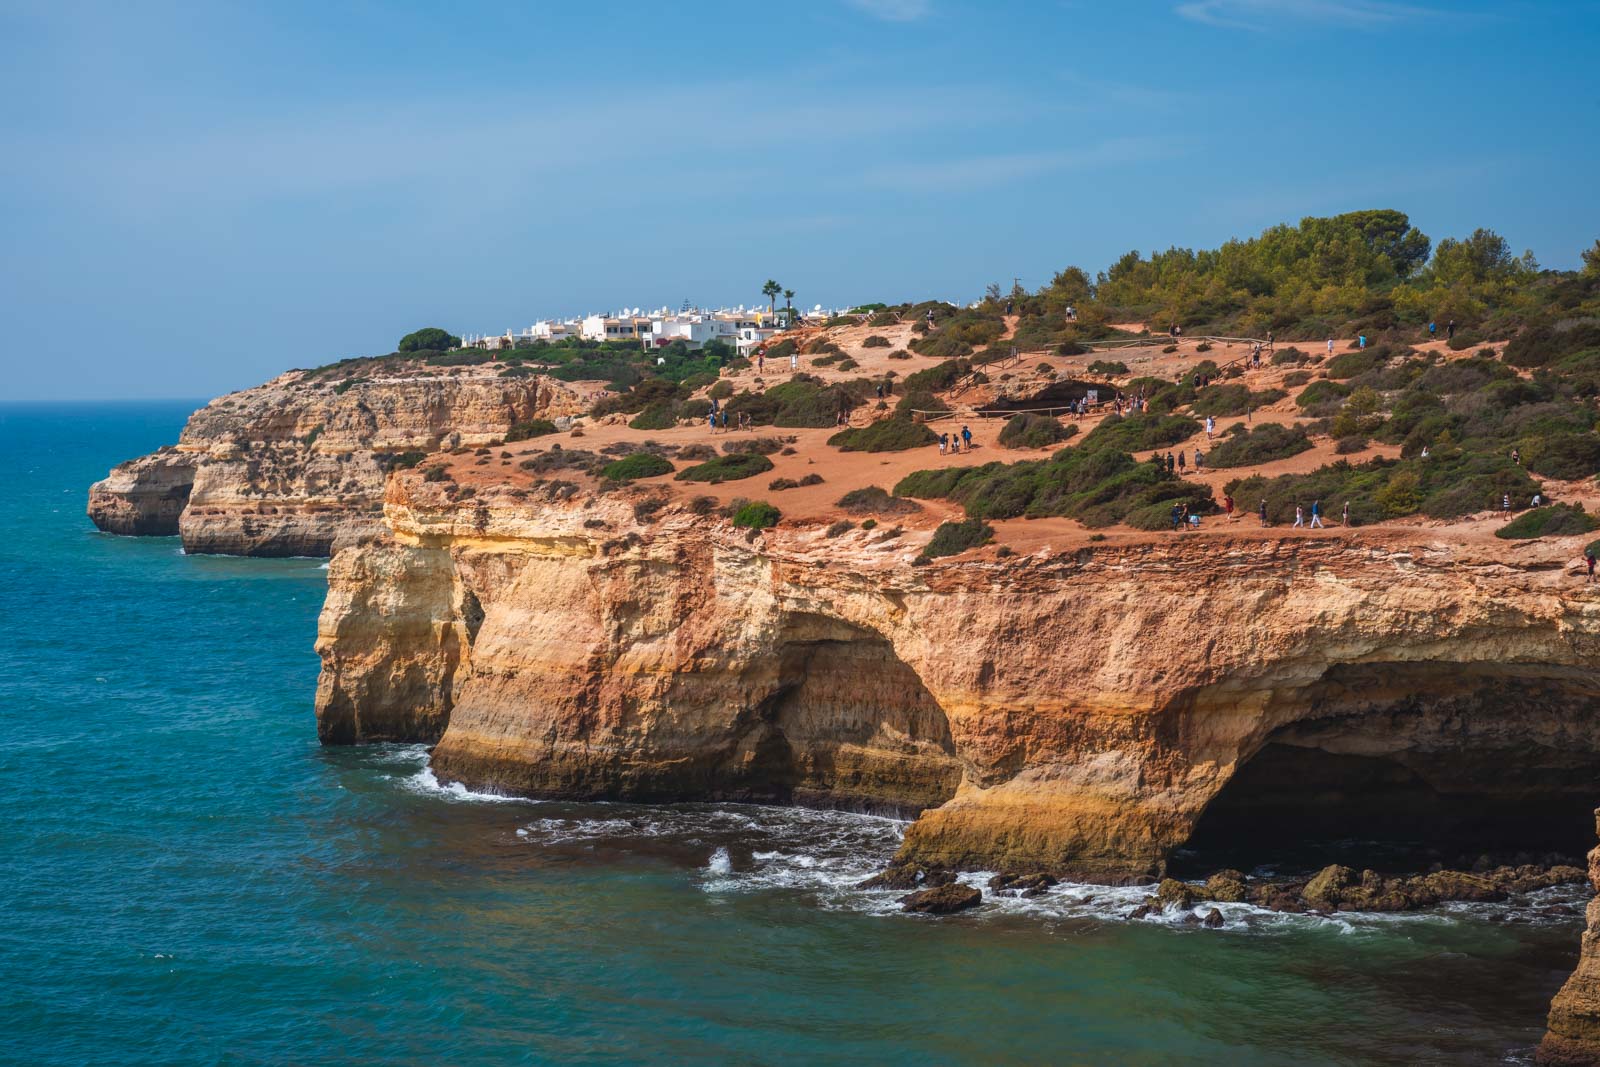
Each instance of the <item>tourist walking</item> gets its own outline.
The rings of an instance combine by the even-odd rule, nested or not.
[[[1171,505],[1170,512],[1171,529],[1175,531],[1179,529],[1183,519],[1182,509],[1181,505],[1175,502]]]
[[[720,412],[720,422],[723,433],[728,432],[728,414],[725,408]]]
[[[1351,524],[1350,519],[1349,502],[1347,501],[1343,504],[1342,519],[1342,525],[1348,528]]]
[[[1186,470],[1185,460],[1185,454],[1183,450],[1179,450],[1177,454],[1177,469],[1180,475]]]
[[[1176,468],[1175,456],[1169,451],[1166,456],[1166,467],[1169,474],[1174,473]]]
[[[1329,337],[1326,342],[1327,353],[1329,357],[1333,357],[1335,345],[1333,337]]]
[[[947,455],[949,440],[949,433],[943,432],[938,435],[938,447],[940,455]]]
[[[1212,439],[1215,426],[1215,421],[1214,416],[1207,415],[1205,423],[1205,432],[1209,443]]]
[[[798,352],[790,353],[790,367],[792,373],[798,370]]]
[[[1437,331],[1437,323],[1431,319],[1427,326],[1430,341],[1436,339]]]
[[[1235,502],[1230,494],[1225,494],[1224,499],[1224,509],[1227,516],[1231,520],[1233,516],[1235,506]]]
[[[1268,526],[1268,504],[1265,498],[1262,498],[1259,505],[1259,514],[1260,524],[1263,528]]]
[[[962,440],[966,451],[970,453],[972,440],[972,434],[969,427],[964,425],[961,432]]]
[[[1360,350],[1364,351],[1367,346],[1367,339],[1365,333],[1358,334],[1358,344]]]
[[[1453,340],[1456,327],[1454,320],[1452,319],[1447,324],[1447,340]]]
[[[1314,500],[1311,509],[1311,517],[1310,528],[1325,528],[1321,518],[1320,500]]]
[[[1204,469],[1204,454],[1201,450],[1197,448],[1194,454],[1194,468],[1197,473]]]
[[[716,411],[712,411],[708,413],[708,425],[711,433],[715,435],[717,426],[716,419]]]
[[[1304,526],[1304,516],[1303,507],[1297,503],[1295,509],[1295,519],[1293,525],[1294,528],[1300,528]]]

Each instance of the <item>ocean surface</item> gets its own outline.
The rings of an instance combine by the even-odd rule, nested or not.
[[[1581,920],[1489,905],[1389,918],[1286,917],[1229,905],[1224,929],[1124,920],[1140,891],[1064,886],[1038,901],[1009,900],[945,920],[899,915],[892,893],[853,889],[895,850],[903,825],[867,816],[726,805],[651,807],[513,802],[438,788],[418,746],[325,750],[315,742],[313,635],[326,581],[322,561],[185,557],[176,540],[101,536],[84,517],[86,487],[116,462],[173,441],[192,403],[94,407],[0,407],[0,715],[0,1062],[24,1064],[956,1064],[1379,1064],[1528,1062],[1551,997],[1575,962]]]

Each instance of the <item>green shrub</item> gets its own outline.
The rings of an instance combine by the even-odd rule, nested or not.
[[[743,479],[763,473],[773,468],[773,463],[763,455],[742,452],[722,456],[679,471],[674,480],[718,483]]]
[[[419,451],[409,451],[392,457],[392,467],[399,469],[407,469],[414,468],[426,458],[426,453]]]
[[[873,486],[848,491],[836,504],[846,513],[856,515],[881,515],[888,516],[912,514],[921,511],[921,506],[914,501],[890,494],[880,487]]]
[[[417,350],[416,355],[424,357],[424,361],[427,365],[449,367],[482,365],[495,361],[495,352],[473,348],[464,350],[441,352],[429,352],[425,350]]]
[[[914,472],[895,486],[896,495],[924,499],[949,499],[961,503],[969,517],[994,518],[1062,516],[1074,518],[1091,527],[1115,524],[1133,511],[1156,504],[1178,503],[1205,510],[1213,504],[1210,488],[1182,481],[1167,472],[1163,464],[1136,461],[1127,453],[1108,448],[1090,449],[1086,445],[1060,450],[1048,460],[985,464],[979,467],[948,467]]]
[[[910,353],[903,349],[896,349],[888,354],[887,358],[893,360],[906,360],[912,358]]]
[[[668,400],[657,400],[651,402],[636,416],[628,424],[630,428],[638,430],[658,430],[673,428],[678,422],[678,405]],[[702,418],[709,410],[709,402],[702,413]]]
[[[854,528],[854,523],[848,520],[838,520],[829,525],[825,532],[825,536],[829,538],[835,538]]]
[[[1208,453],[1206,459],[1208,466],[1227,468],[1266,463],[1287,458],[1308,450],[1313,447],[1303,428],[1267,423],[1256,426],[1246,433],[1229,436]]]
[[[1282,381],[1284,386],[1290,388],[1294,388],[1307,384],[1311,379],[1311,372],[1303,370],[1296,370],[1285,375]]]
[[[1574,480],[1595,475],[1600,469],[1600,438],[1593,433],[1559,433],[1535,439],[1522,449],[1524,461],[1529,469],[1536,473],[1563,480]]]
[[[1559,504],[1537,508],[1524,512],[1511,522],[1495,531],[1495,536],[1504,539],[1529,539],[1550,536],[1569,536],[1591,532],[1600,527],[1600,522],[1580,508]]]
[[[956,555],[989,542],[993,537],[993,528],[979,518],[970,518],[961,522],[944,522],[937,528],[921,555],[928,558]]]
[[[892,347],[892,342],[888,339],[880,335],[871,335],[862,342],[863,348],[876,348],[880,347],[887,348]]]
[[[1375,368],[1380,361],[1374,350],[1357,351],[1338,354],[1326,362],[1325,368],[1329,378],[1340,380],[1347,379]]]
[[[952,359],[908,375],[903,382],[903,390],[908,393],[913,392],[935,393],[950,387],[961,378],[971,372],[972,368],[970,361],[963,359]]]
[[[1349,386],[1329,380],[1317,380],[1308,385],[1296,398],[1296,404],[1312,417],[1327,417],[1337,413],[1346,398],[1352,391]]]
[[[775,526],[781,520],[781,512],[774,505],[761,501],[753,501],[743,505],[733,515],[732,520],[733,526],[759,530]]]
[[[847,452],[880,452],[901,451],[936,443],[937,435],[925,425],[902,416],[895,416],[890,418],[877,420],[863,427],[851,427],[832,435],[826,443]]]
[[[1097,360],[1089,364],[1087,368],[1087,374],[1098,376],[1117,377],[1129,374],[1129,367],[1121,361]]]
[[[1288,394],[1282,390],[1276,389],[1253,391],[1243,384],[1221,384],[1208,386],[1199,392],[1191,407],[1193,413],[1200,416],[1214,416],[1219,417],[1241,415],[1284,399]]]
[[[998,440],[1001,447],[1035,449],[1047,447],[1073,437],[1078,431],[1078,427],[1072,424],[1064,425],[1056,418],[1041,414],[1024,412],[1011,417],[1000,432]]]
[[[1274,352],[1270,358],[1270,363],[1275,366],[1290,364],[1301,365],[1309,361],[1310,357],[1304,352],[1295,347],[1291,346]]]
[[[441,352],[459,348],[461,342],[459,338],[440,328],[431,327],[420,329],[404,336],[397,346],[397,351],[408,353],[422,351],[436,351]]]
[[[628,481],[657,476],[673,472],[675,467],[663,457],[647,453],[635,453],[605,465],[600,472],[606,479],[614,481]]]
[[[1112,414],[1103,418],[1098,426],[1091,430],[1080,447],[1084,449],[1098,449],[1107,448],[1130,452],[1173,446],[1187,439],[1202,428],[1200,423],[1186,416],[1166,415],[1145,412],[1120,416]]]
[[[504,439],[508,443],[536,438],[558,432],[556,425],[548,419],[536,418],[513,423],[509,428]]]

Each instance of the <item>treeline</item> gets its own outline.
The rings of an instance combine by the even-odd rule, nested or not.
[[[1176,323],[1189,332],[1311,340],[1364,333],[1375,341],[1395,332],[1412,339],[1430,321],[1500,337],[1566,316],[1600,314],[1594,279],[1600,272],[1600,240],[1585,253],[1582,272],[1542,271],[1530,252],[1515,254],[1505,238],[1487,229],[1435,243],[1398,210],[1370,210],[1276,226],[1251,239],[1233,240],[1212,251],[1175,248],[1147,255],[1132,250],[1094,277],[1080,267],[1068,267],[1035,293],[1016,288],[1007,296],[993,286],[978,308],[948,311],[951,319],[991,319],[1009,304],[1018,318],[1019,347],[1068,344],[1111,336],[1111,323],[1137,323],[1157,333]]]

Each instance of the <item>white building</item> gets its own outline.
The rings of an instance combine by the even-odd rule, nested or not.
[[[741,328],[738,335],[737,345],[738,355],[747,357],[751,355],[753,351],[781,331],[776,326],[757,326],[752,324]]]

